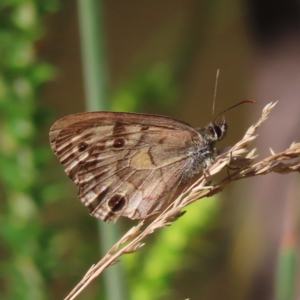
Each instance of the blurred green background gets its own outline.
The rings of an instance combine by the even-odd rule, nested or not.
[[[268,155],[270,146],[276,153],[283,150],[299,137],[300,55],[300,7],[297,1],[250,1],[168,0],[164,1],[28,0],[3,0],[0,4],[0,278],[0,299],[63,299],[93,264],[101,258],[104,249],[112,245],[116,229],[121,234],[136,223],[129,220],[120,220],[117,225],[99,224],[79,202],[75,186],[64,173],[63,169],[50,149],[48,135],[51,126],[58,118],[74,113],[98,109],[166,114],[200,128],[211,121],[216,69],[220,69],[216,109],[216,113],[244,99],[257,99],[257,105],[244,105],[228,113],[229,128],[228,135],[219,147],[232,145],[241,138],[246,129],[258,119],[263,106],[271,101],[280,101],[262,128],[256,145],[262,158]],[[187,209],[187,213],[170,227],[154,234],[139,252],[125,257],[105,280],[103,275],[92,283],[77,299],[164,299],[277,299],[281,300],[300,299],[299,248],[299,175],[270,175],[234,184],[220,195],[199,201]]]

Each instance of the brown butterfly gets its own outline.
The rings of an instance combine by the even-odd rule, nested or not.
[[[155,115],[114,112],[89,112],[68,116],[56,122],[50,130],[50,139],[51,147],[61,163],[65,166],[65,171],[79,188],[78,194],[81,201],[88,209],[91,215],[106,221],[116,221],[121,215],[134,219],[141,219],[148,218],[159,213],[174,200],[175,196],[188,186],[194,178],[210,166],[217,156],[215,143],[223,138],[227,129],[227,124],[225,118],[220,122],[212,122],[204,128],[196,129],[185,123],[168,117]]]

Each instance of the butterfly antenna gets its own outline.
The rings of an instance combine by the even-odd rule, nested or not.
[[[219,69],[217,69],[216,77],[215,81],[214,94],[213,104],[212,111],[212,116],[214,115],[215,105],[216,100],[217,90],[219,75],[220,71],[219,73]]]
[[[242,104],[247,103],[251,103],[253,104],[257,102],[254,100],[245,100],[243,101],[242,101],[230,107],[218,114],[215,120],[221,115],[230,110]]]

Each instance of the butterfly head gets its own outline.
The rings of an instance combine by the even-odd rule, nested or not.
[[[221,122],[217,122],[218,117],[225,113],[226,112],[242,104],[247,103],[256,103],[256,101],[252,100],[244,100],[228,108],[217,115],[216,119],[207,126],[204,131],[205,137],[205,139],[211,143],[222,140],[225,136],[228,126],[225,118],[224,116]],[[201,129],[199,132],[201,133]]]
[[[222,140],[225,137],[228,126],[227,122],[225,118],[223,118],[221,122],[212,122],[205,128],[206,130],[206,139],[210,141],[210,142],[214,142]]]

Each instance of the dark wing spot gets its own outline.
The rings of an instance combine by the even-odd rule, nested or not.
[[[113,135],[124,133],[126,132],[126,128],[124,124],[122,123],[116,122],[113,128]]]
[[[113,145],[114,148],[122,148],[125,144],[125,140],[122,138],[118,138],[114,140]]]
[[[111,209],[113,212],[117,212],[123,209],[126,203],[126,200],[124,195],[117,194],[113,196],[112,196],[110,200],[108,201],[108,205]]]
[[[78,151],[81,152],[85,151],[88,147],[90,145],[86,144],[88,143],[82,142],[78,145]]]
[[[164,138],[159,139],[158,144],[163,144],[165,142],[166,138],[167,137],[162,137]]]
[[[140,129],[140,131],[145,131],[149,129],[149,126],[147,125],[142,125]]]

